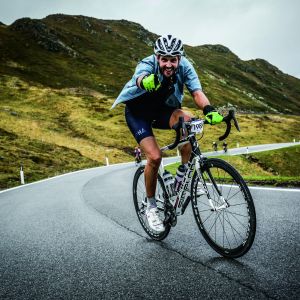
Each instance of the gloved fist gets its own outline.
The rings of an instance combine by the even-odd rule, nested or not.
[[[161,84],[159,80],[157,75],[155,74],[151,74],[149,75],[147,77],[147,75],[142,79],[140,84],[141,88],[147,91],[147,92],[151,92],[156,91],[160,88]]]
[[[215,108],[214,107],[210,105],[206,105],[203,110],[203,112],[205,116],[205,120],[211,125],[213,125],[221,123],[223,120],[223,116],[217,112]]]

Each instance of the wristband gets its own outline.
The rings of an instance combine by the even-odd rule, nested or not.
[[[204,116],[205,114],[206,116],[209,112],[216,111],[216,110],[213,106],[209,105],[206,105],[203,109]]]

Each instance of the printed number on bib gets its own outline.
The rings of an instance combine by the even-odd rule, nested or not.
[[[193,132],[197,134],[201,133],[203,130],[203,120],[195,120],[197,121],[192,121],[191,126],[191,132]]]

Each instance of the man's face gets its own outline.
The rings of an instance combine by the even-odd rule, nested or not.
[[[163,56],[159,55],[157,58],[161,72],[165,77],[171,77],[175,72],[179,64],[179,60],[178,56]]]

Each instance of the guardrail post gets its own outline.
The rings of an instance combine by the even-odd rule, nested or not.
[[[105,155],[106,166],[109,166],[109,160],[107,155]]]
[[[25,184],[24,178],[24,174],[23,167],[21,164],[20,173],[20,181],[22,185]]]

